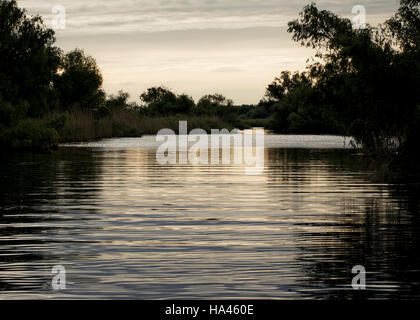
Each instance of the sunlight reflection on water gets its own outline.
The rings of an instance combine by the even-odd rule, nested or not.
[[[84,298],[132,298],[149,299],[172,298],[364,298],[419,297],[420,262],[416,255],[419,250],[419,218],[411,197],[372,177],[372,172],[363,167],[344,143],[344,138],[328,136],[272,136],[266,137],[265,166],[262,176],[247,176],[239,165],[157,165],[155,157],[155,137],[149,136],[138,139],[114,139],[68,146],[50,155],[3,155],[0,172],[2,196],[0,222],[0,298]],[[352,266],[363,264],[368,271],[368,291],[351,291]],[[59,292],[51,291],[51,267],[57,264],[65,265],[67,272],[67,289]]]

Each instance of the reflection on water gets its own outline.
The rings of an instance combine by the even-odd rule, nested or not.
[[[362,298],[420,298],[419,224],[417,192],[376,181],[349,150],[328,149],[329,139],[320,139],[320,148],[301,149],[302,138],[294,150],[290,144],[285,148],[284,141],[290,142],[291,137],[270,136],[271,143],[265,152],[265,172],[258,176],[246,176],[241,166],[215,165],[158,165],[155,159],[155,145],[145,143],[142,148],[130,145],[139,140],[116,139],[101,144],[66,148],[49,155],[2,155],[0,173],[1,206],[0,217],[0,298],[175,298]],[[67,290],[54,292],[51,287],[51,267],[58,264],[65,266],[67,271]],[[351,287],[353,265],[364,265],[367,270],[367,291],[354,291]]]

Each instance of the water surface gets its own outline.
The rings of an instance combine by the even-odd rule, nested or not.
[[[0,181],[1,202],[0,211],[0,298],[127,298],[140,299],[259,298],[306,299],[341,299],[420,298],[419,220],[417,195],[408,189],[382,182],[350,148],[345,138],[330,136],[288,136],[272,135],[266,137],[265,164],[263,175],[247,176],[242,166],[228,165],[159,165],[156,161],[156,141],[152,136],[135,139],[115,139],[64,146],[52,154],[1,154]],[[67,272],[67,289],[55,292],[51,287],[51,270],[54,265],[63,265]],[[351,289],[352,269],[356,265],[364,265],[367,271],[367,291],[355,291]]]

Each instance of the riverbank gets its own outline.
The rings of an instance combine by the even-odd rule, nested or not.
[[[168,128],[177,133],[179,128],[179,120],[188,121],[190,128],[201,128],[208,132],[212,129],[221,128],[234,129],[233,125],[226,122],[217,117],[207,116],[182,115],[163,117],[154,117],[139,115],[137,112],[128,110],[119,110],[98,119],[92,111],[75,110],[64,113],[55,113],[47,115],[42,121],[54,128],[58,134],[60,143],[71,142],[78,142],[96,140],[105,138],[126,137],[139,137],[146,134],[156,134],[159,130]]]
[[[130,137],[140,137],[147,134],[155,134],[162,129],[170,129],[177,133],[179,129],[179,121],[188,121],[189,128],[200,128],[208,132],[212,129],[233,129],[237,127],[215,116],[178,115],[163,117],[154,117],[142,115],[135,111],[129,110],[118,110],[102,117],[97,117],[93,111],[76,109],[68,112],[56,112],[47,114],[41,118],[29,118],[21,120],[12,125],[0,127],[0,145],[3,149],[22,151],[46,151],[57,148],[60,143],[92,141],[107,138]],[[242,124],[239,129],[247,128],[247,124]]]

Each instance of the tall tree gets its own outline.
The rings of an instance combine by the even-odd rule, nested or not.
[[[37,116],[48,110],[53,98],[52,79],[57,70],[60,60],[60,50],[54,46],[55,39],[54,35],[54,31],[44,26],[41,16],[28,17],[25,10],[18,7],[15,0],[6,1],[0,0],[0,94],[4,100],[10,102],[13,106],[20,105],[25,101],[28,103],[28,115]]]
[[[341,18],[327,10],[320,10],[313,4],[306,6],[300,15],[299,19],[290,22],[288,31],[293,33],[293,39],[300,42],[304,45],[317,49],[317,56],[321,60],[309,67],[310,73],[325,104],[336,107],[336,113],[339,117],[340,122],[345,124],[346,132],[354,137],[368,149],[381,154],[393,153],[397,146],[404,143],[407,129],[414,112],[416,96],[413,84],[418,84],[418,69],[404,70],[403,63],[397,63],[400,59],[399,52],[407,47],[412,51],[415,36],[418,31],[413,30],[417,24],[418,8],[418,1],[403,1],[400,9],[393,20],[389,23],[397,35],[403,34],[401,48],[395,48],[392,41],[383,30],[368,26],[363,29],[353,29],[349,19]],[[404,31],[398,32],[398,25],[404,26]],[[410,22],[406,19],[414,17]]]
[[[54,84],[59,93],[62,105],[67,109],[73,107],[88,109],[96,109],[104,103],[105,99],[105,95],[102,89],[103,78],[94,58],[88,55],[81,49],[75,49],[62,57],[59,73],[55,77]]]

